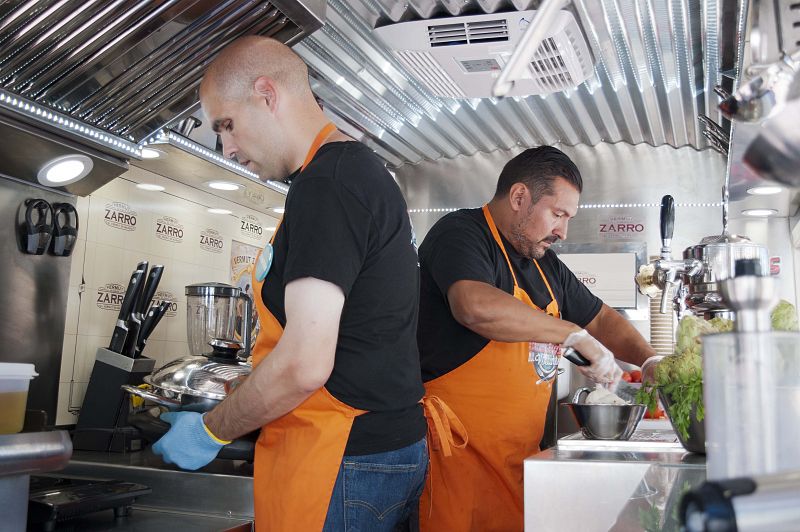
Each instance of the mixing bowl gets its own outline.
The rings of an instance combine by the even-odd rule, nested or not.
[[[580,428],[584,438],[598,440],[628,440],[633,434],[645,414],[646,406],[637,404],[629,405],[584,404],[585,399],[592,390],[584,387],[577,390],[573,398],[573,402],[567,404]]]

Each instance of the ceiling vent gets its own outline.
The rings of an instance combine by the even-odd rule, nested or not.
[[[479,15],[448,18],[435,23],[429,20],[403,22],[377,28],[375,32],[387,45],[402,64],[435,95],[447,98],[476,98],[491,97],[492,85],[535,15],[535,11],[520,11],[500,15]],[[573,15],[567,11],[561,11],[550,33],[537,50],[523,79],[517,80],[508,96],[521,96],[559,92],[576,87],[593,74],[592,57],[582,33]]]

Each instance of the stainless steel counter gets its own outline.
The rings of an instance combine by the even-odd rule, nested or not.
[[[76,451],[68,465],[56,475],[79,478],[124,480],[152,487],[152,493],[137,499],[131,516],[115,520],[111,511],[101,512],[59,525],[58,530],[171,530],[190,531],[249,530],[253,519],[253,500],[252,465],[244,462],[216,460],[200,471],[188,472],[166,464],[148,450],[128,454]]]
[[[625,447],[605,448],[600,441],[594,450],[588,443],[583,449],[553,448],[526,459],[524,465],[525,529],[532,531],[582,532],[603,531],[646,531],[679,530],[677,504],[684,492],[697,486],[705,480],[705,457],[675,448],[662,448],[643,442],[639,445],[629,441]]]

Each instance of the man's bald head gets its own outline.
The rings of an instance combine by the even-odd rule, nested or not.
[[[218,97],[225,100],[240,100],[248,97],[252,92],[256,80],[263,76],[270,78],[280,87],[288,89],[290,94],[313,97],[308,80],[308,68],[301,58],[287,46],[274,39],[258,36],[246,36],[235,41],[222,50],[207,69],[200,87],[201,98],[210,90]]]

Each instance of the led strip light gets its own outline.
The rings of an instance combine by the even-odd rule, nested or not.
[[[660,207],[660,203],[619,203],[615,204],[585,204],[579,205],[579,209],[623,208],[641,208]],[[461,208],[446,207],[444,208],[426,208],[408,209],[408,214],[433,213],[446,213],[455,211]],[[723,202],[710,202],[708,203],[676,203],[676,207],[721,207]]]
[[[210,160],[233,172],[256,182],[282,194],[286,195],[290,187],[284,183],[273,180],[262,181],[257,174],[251,171],[246,167],[231,159],[227,159],[217,152],[212,150],[185,137],[171,131],[160,130],[143,142],[140,147],[143,148],[151,144],[156,145],[166,143],[171,143],[182,147],[208,160]]]
[[[126,139],[119,137],[101,129],[97,128],[47,107],[33,102],[12,93],[0,89],[0,107],[18,113],[42,123],[63,129],[93,143],[107,147],[126,155],[141,159],[141,150],[138,145]]]

